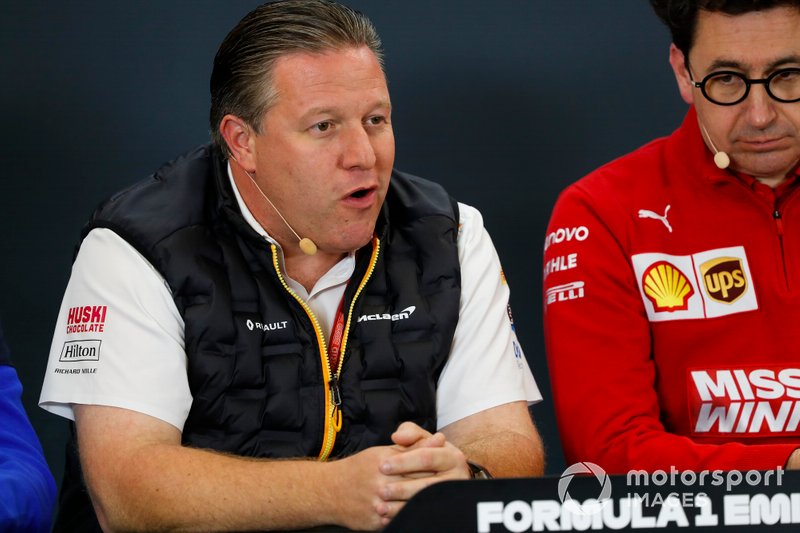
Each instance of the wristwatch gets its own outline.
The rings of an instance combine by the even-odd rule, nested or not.
[[[467,460],[467,464],[470,470],[472,479],[492,479],[493,477],[490,472],[480,465]]]

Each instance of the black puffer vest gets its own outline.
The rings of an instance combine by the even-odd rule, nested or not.
[[[329,332],[319,332],[312,314],[288,291],[277,268],[276,252],[242,219],[220,152],[209,144],[162,167],[154,176],[112,197],[95,212],[83,235],[98,227],[110,228],[137,249],[166,279],[185,324],[185,343],[193,404],[183,431],[184,444],[255,457],[321,457],[348,455],[371,446],[387,444],[399,421],[411,420],[433,432],[436,428],[436,384],[448,355],[458,317],[460,294],[460,271],[456,242],[458,227],[457,205],[439,185],[394,171],[373,242],[356,253],[356,270],[345,292],[346,337],[340,371],[328,368],[319,337],[329,338]],[[337,395],[342,402],[333,408]]]

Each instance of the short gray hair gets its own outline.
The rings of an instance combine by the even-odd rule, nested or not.
[[[275,63],[280,57],[297,52],[317,53],[366,46],[372,51],[383,69],[382,47],[380,39],[370,20],[361,13],[340,4],[326,0],[281,0],[259,6],[244,17],[230,32],[223,41],[216,54],[210,82],[211,101],[210,122],[212,137],[225,154],[228,148],[219,130],[222,118],[229,113],[241,118],[258,134],[261,130],[261,118],[277,98],[272,79]]]

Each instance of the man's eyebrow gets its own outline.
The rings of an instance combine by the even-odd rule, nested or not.
[[[712,62],[708,69],[710,71],[721,69],[735,69],[744,70],[742,63],[733,60],[725,59],[717,59],[713,62]]]
[[[710,65],[709,70],[710,71],[721,69],[749,70],[749,66],[741,62],[728,59],[717,59]],[[768,64],[765,70],[766,73],[788,64],[795,64],[800,63],[800,55],[793,54],[793,55],[784,56]]]
[[[319,107],[315,107],[310,109],[303,113],[303,116],[306,117],[317,115],[322,115],[331,114],[335,113],[335,109],[331,107],[327,106],[321,106]]]
[[[392,105],[390,100],[388,99],[382,99],[374,103],[371,109],[373,110],[382,108],[391,110],[392,109]]]
[[[768,65],[767,71],[771,71],[786,65],[789,64],[800,64],[800,55],[790,55],[779,59]]]
[[[318,115],[335,115],[337,112],[337,108],[329,106],[321,106],[317,107],[314,107],[303,113],[302,117],[310,117]],[[375,102],[373,106],[369,109],[373,110],[383,108],[390,109],[392,108],[391,101],[387,99],[382,99]]]

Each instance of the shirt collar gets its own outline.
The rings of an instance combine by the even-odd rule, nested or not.
[[[691,105],[682,124],[675,134],[671,149],[676,160],[682,161],[687,168],[695,169],[700,168],[702,175],[707,179],[714,182],[739,180],[752,189],[756,189],[756,184],[762,184],[757,179],[751,176],[726,169],[719,169],[713,161],[714,154],[707,146],[700,131],[695,107]],[[798,182],[797,178],[800,167],[795,172],[775,188],[775,197],[779,197],[789,190],[793,189]]]
[[[322,290],[346,282],[355,270],[355,252],[351,252],[336,264],[325,274],[320,279],[312,290],[308,295],[312,296]],[[269,243],[273,244],[277,247],[281,268],[285,271],[283,251],[280,245],[258,222],[243,200],[234,180],[230,164],[228,161],[227,166],[228,177],[237,203],[243,218],[252,229],[265,238]],[[292,288],[296,290],[302,286],[287,276],[287,278],[294,282]],[[305,288],[301,292],[306,293]]]
[[[226,165],[226,167],[229,181],[239,208],[244,219],[252,229],[265,238],[269,242],[276,245],[280,250],[280,244],[273,238],[267,232],[257,221],[243,200],[233,177],[230,161]]]

